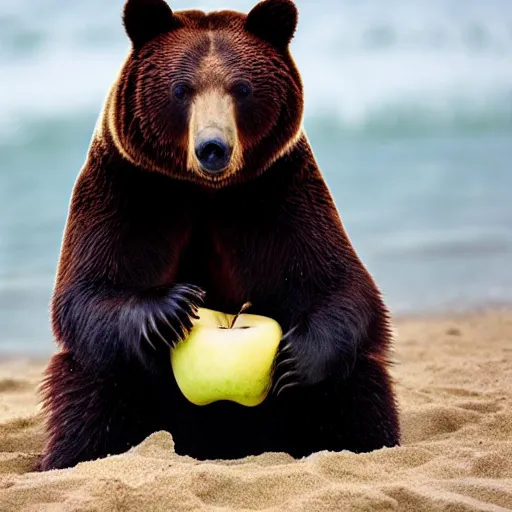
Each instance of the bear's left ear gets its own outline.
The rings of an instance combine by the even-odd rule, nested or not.
[[[252,9],[247,16],[245,26],[246,30],[279,48],[283,49],[287,47],[293,38],[298,22],[298,11],[292,0],[263,0]]]
[[[178,19],[174,16],[172,11],[168,4],[163,0],[127,0],[124,6],[123,17],[123,24],[127,34],[132,42],[133,46],[138,49],[158,35],[162,33],[169,32],[181,25]]]

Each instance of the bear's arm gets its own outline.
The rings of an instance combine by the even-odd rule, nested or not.
[[[195,286],[174,284],[179,255],[188,235],[187,204],[182,201],[183,191],[174,190],[164,177],[149,173],[142,173],[116,154],[108,151],[95,141],[73,191],[61,252],[56,284],[51,305],[52,324],[57,339],[83,365],[100,370],[107,368],[113,363],[138,359],[152,365],[156,359],[155,350],[169,349],[190,326],[190,319],[202,299],[202,291]]]
[[[276,387],[297,381],[306,385],[312,385],[331,377],[345,378],[349,376],[357,359],[364,354],[374,357],[385,357],[390,337],[388,326],[388,314],[374,281],[356,254],[343,226],[327,186],[311,156],[306,153],[306,158],[291,161],[301,169],[289,174],[290,178],[280,189],[275,199],[274,219],[263,247],[280,247],[279,255],[265,266],[267,275],[258,276],[262,282],[268,282],[268,290],[284,328],[290,333],[283,343],[280,362],[285,362],[279,367],[276,378],[283,377]],[[287,169],[280,169],[283,176]]]

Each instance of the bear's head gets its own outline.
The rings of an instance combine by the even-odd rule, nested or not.
[[[288,49],[296,28],[298,13],[292,0],[263,0],[247,14],[231,11],[204,12],[195,10],[173,12],[164,0],[126,0],[123,16],[124,27],[131,42],[131,50],[109,95],[103,125],[123,156],[137,166],[208,186],[217,187],[246,180],[259,175],[296,143],[301,133],[303,110],[303,89],[300,75]]]

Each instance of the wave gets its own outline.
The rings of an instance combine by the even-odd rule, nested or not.
[[[327,134],[388,135],[497,131],[512,130],[512,3],[505,0],[467,1],[462,7],[459,0],[419,0],[413,3],[401,0],[359,2],[330,0],[321,3],[297,0],[300,12],[300,28],[293,43],[293,52],[303,76],[306,92],[306,125],[311,130]],[[0,113],[0,140],[12,141],[45,122],[71,124],[99,113],[108,88],[127,52],[128,43],[120,22],[122,0],[105,4],[99,0],[82,3],[73,3],[56,0],[50,3],[39,0],[21,0],[15,3],[2,2],[0,6]],[[252,6],[253,0],[200,0],[197,5],[207,10],[225,7],[246,10]],[[190,1],[178,0],[171,3],[175,9],[190,7]]]
[[[512,134],[512,94],[499,101],[482,108],[476,108],[472,105],[456,104],[434,107],[421,104],[385,104],[366,110],[360,118],[348,118],[337,112],[324,108],[317,109],[307,108],[304,125],[309,137],[320,143],[329,143],[344,138],[403,138],[433,136],[453,136],[482,135],[488,133],[501,133]],[[5,118],[0,121],[0,148],[3,153],[4,169],[11,149],[15,154],[24,146],[35,152],[40,148],[66,148],[66,152],[73,151],[83,152],[92,134],[101,105],[96,108],[78,109],[64,112],[44,113],[18,116],[7,122]]]
[[[342,111],[334,112],[322,106],[315,111],[309,107],[305,122],[307,130],[326,139],[337,138],[341,136],[372,137],[405,137],[434,135],[439,136],[480,134],[492,132],[512,133],[512,91],[497,95],[493,101],[483,105],[478,105],[456,101],[449,103],[441,100],[437,103],[417,102],[386,102],[368,107],[356,116],[345,116]]]

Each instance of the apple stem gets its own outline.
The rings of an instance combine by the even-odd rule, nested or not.
[[[234,326],[237,320],[242,313],[252,306],[251,302],[248,302],[244,303],[239,311],[235,316],[231,324],[230,328],[231,330]]]

